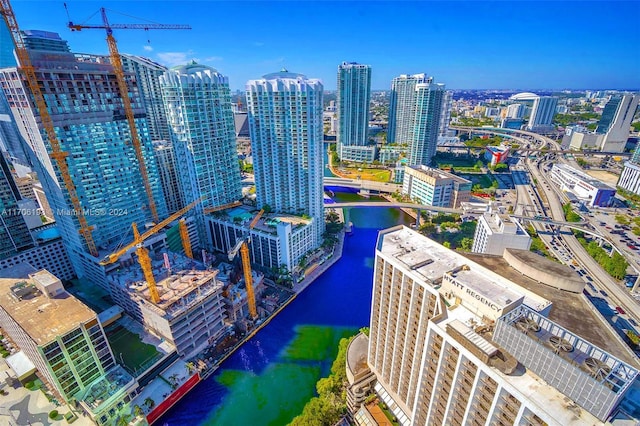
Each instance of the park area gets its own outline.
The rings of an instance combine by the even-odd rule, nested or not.
[[[140,336],[130,331],[117,322],[105,328],[106,335],[116,360],[124,364],[129,372],[134,373],[138,373],[149,367],[162,356],[153,345],[142,342]]]
[[[339,167],[336,174],[343,178],[369,180],[379,182],[389,182],[391,178],[391,171],[387,169],[381,168],[373,168]]]

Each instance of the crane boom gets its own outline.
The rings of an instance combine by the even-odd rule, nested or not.
[[[115,262],[130,249],[138,245],[176,219],[182,216],[201,201],[201,198],[191,203],[170,216],[143,233],[139,235],[134,222],[132,225],[134,228],[134,241],[117,251],[105,257],[100,263],[102,265],[107,265]]]
[[[50,146],[49,156],[57,166],[70,200],[80,228],[79,232],[84,239],[88,250],[93,256],[97,256],[98,252],[92,235],[92,231],[84,215],[84,211],[78,197],[76,187],[69,173],[69,169],[66,159],[68,153],[62,151],[48,107],[39,84],[38,79],[9,0],[0,0],[0,13],[4,18],[12,38],[19,64],[19,68],[24,75],[32,95]]]
[[[72,31],[80,31],[83,29],[105,29],[107,34],[106,40],[109,48],[111,65],[113,66],[126,118],[130,129],[131,141],[136,157],[138,161],[138,165],[149,204],[149,209],[154,221],[158,222],[159,218],[151,186],[148,177],[147,169],[143,152],[135,121],[135,115],[132,107],[121,57],[117,47],[117,43],[113,35],[113,28],[122,29],[191,29],[186,25],[142,24],[110,24],[107,17],[105,8],[100,9],[103,25],[87,25],[75,24],[69,21],[68,26]]]

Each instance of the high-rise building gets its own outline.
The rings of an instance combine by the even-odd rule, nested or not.
[[[147,58],[133,55],[125,54],[121,55],[124,70],[135,75],[139,90],[141,96],[146,110],[149,135],[152,141],[162,140],[166,141],[170,141],[170,133],[164,105],[162,98],[162,90],[160,82],[160,78],[167,70],[167,68]]]
[[[13,41],[11,34],[3,18],[0,22],[0,68],[13,67],[17,65],[13,52],[14,48]]]
[[[368,132],[369,110],[371,94],[371,67],[353,62],[344,62],[338,67],[337,84],[337,103],[338,121],[337,138],[338,154],[341,160],[352,161],[360,161],[363,157],[361,152],[359,156],[357,151],[363,151],[365,158],[369,157],[372,162],[375,158],[375,147],[368,145]],[[349,147],[343,151],[343,147]]]
[[[553,129],[553,119],[555,115],[558,98],[550,96],[541,96],[535,98],[533,104],[532,111],[526,128],[531,131],[548,131]]]
[[[402,193],[422,204],[431,206],[444,207],[459,208],[463,202],[469,201],[471,192],[472,182],[456,175],[437,169],[432,168],[425,166],[406,166],[404,170]]]
[[[168,214],[172,214],[184,207],[182,189],[178,178],[179,174],[172,142],[171,141],[160,140],[153,142],[155,157],[163,193],[166,201]]]
[[[202,201],[195,208],[199,238],[202,243],[208,242],[203,215],[207,210],[238,201],[242,198],[240,168],[236,151],[235,129],[228,78],[209,66],[198,64],[193,61],[188,64],[172,68],[161,77],[163,97],[172,134],[172,142],[185,206],[201,197]]]
[[[450,250],[410,229],[400,226],[380,232],[376,246],[371,317],[367,361],[375,378],[370,382],[379,400],[386,405],[400,425],[499,424],[536,425],[603,424],[624,398],[638,376],[638,370],[631,366],[634,357],[612,339],[578,294],[572,294],[571,300],[556,309],[564,312],[557,316],[551,308],[552,301],[538,295],[533,290],[541,287],[535,280],[523,277],[502,259],[480,257],[476,261]],[[569,330],[565,323],[590,324],[581,331],[607,345],[607,351]],[[352,394],[350,407],[356,419],[366,419],[366,407]],[[502,272],[520,280],[518,284],[504,277]],[[490,262],[492,270],[478,261]],[[347,359],[358,358],[349,353]],[[360,390],[367,384],[359,383]]]
[[[524,105],[519,103],[513,103],[515,104],[508,105],[507,108],[506,114],[506,118],[519,119],[524,117]]]
[[[125,238],[132,222],[143,224],[153,220],[149,207],[150,201],[145,190],[138,160],[132,144],[129,125],[125,115],[115,74],[106,57],[70,53],[66,44],[56,33],[33,32],[26,39],[27,45],[50,50],[30,50],[31,61],[40,82],[58,138],[61,151],[65,152],[70,177],[74,184],[82,212],[75,210],[57,164],[48,156],[52,149],[43,129],[37,108],[33,103],[28,87],[15,68],[0,69],[0,83],[20,131],[33,157],[34,167],[46,193],[69,256],[79,276],[87,276],[104,285],[104,271],[97,264],[98,258],[89,254],[86,242],[80,233],[79,215],[83,214],[91,230],[92,238],[101,255],[105,255]],[[166,209],[145,117],[146,113],[135,80],[131,74],[126,74],[144,163],[157,211],[161,218],[166,216]]]
[[[247,100],[258,206],[268,205],[276,212],[311,216],[313,231],[313,244],[316,248],[322,240],[321,236],[324,230],[323,191],[323,125],[322,121],[323,99],[323,86],[320,80],[308,78],[301,74],[283,71],[265,75],[262,79],[250,80],[247,84]]]
[[[436,150],[439,128],[442,118],[442,109],[446,91],[443,84],[434,83],[432,77],[428,77],[424,74],[404,75],[394,78],[392,82],[389,119],[388,142],[409,146],[409,165],[429,165]]]
[[[12,164],[29,167],[30,163],[27,153],[25,143],[17,127],[5,96],[4,92],[0,90],[0,151],[5,152]]]
[[[0,152],[0,260],[11,256],[20,251],[34,246],[34,242],[22,212],[18,203],[21,198],[19,191],[12,176],[7,161]]]
[[[623,170],[617,183],[617,186],[636,195],[640,195],[640,144],[635,150],[630,160],[625,162]]]
[[[497,255],[502,256],[505,249],[510,248],[529,250],[531,243],[531,238],[521,224],[515,219],[507,215],[492,213],[486,213],[479,217],[474,237],[473,245],[471,251],[474,253]]]
[[[640,100],[640,95],[629,94],[612,96],[605,106],[600,120],[596,129],[595,133],[604,135],[600,149],[607,152],[623,152],[630,133],[630,127]]]
[[[453,99],[453,91],[445,91],[444,97],[442,103],[440,122],[438,128],[438,137],[449,137],[449,126],[451,118],[451,114]]]
[[[411,142],[415,117],[416,101],[416,84],[432,83],[433,79],[423,74],[406,75],[402,75],[393,79],[391,88],[387,139],[388,143],[407,144]]]
[[[94,312],[66,291],[58,278],[45,270],[37,271],[27,264],[23,263],[1,273],[0,278],[0,325],[5,333],[12,339],[26,356],[27,361],[22,366],[37,373],[58,398],[68,403],[75,402],[99,425],[114,424],[119,416],[132,412],[128,402],[138,386],[137,381],[121,367],[117,365],[101,324]]]

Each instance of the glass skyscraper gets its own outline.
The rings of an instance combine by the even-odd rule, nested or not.
[[[361,161],[362,155],[349,155],[360,146],[364,151],[368,149],[372,151],[373,147],[367,147],[367,138],[371,89],[371,67],[353,62],[344,62],[338,67],[337,84],[337,101],[338,121],[337,142],[340,159],[350,161]],[[343,150],[344,146],[352,148]]]
[[[202,202],[195,207],[200,241],[204,243],[208,240],[204,222],[204,215],[208,210],[240,200],[242,196],[241,189],[241,177],[236,148],[234,120],[228,79],[213,68],[193,62],[189,64],[172,68],[161,77],[164,103],[172,134],[172,139],[183,200],[186,205],[202,197]]]
[[[309,79],[305,75],[283,71],[265,75],[262,79],[250,80],[247,84],[247,103],[253,156],[257,198],[259,206],[269,205],[275,212],[310,216],[313,220],[315,246],[319,245],[324,228],[323,193],[323,125],[322,120],[323,98],[323,86],[319,79]]]
[[[534,99],[532,110],[527,127],[528,130],[537,131],[546,131],[553,128],[553,119],[555,115],[558,98],[549,96],[541,96]]]
[[[0,153],[0,260],[17,253],[20,250],[32,247],[34,243],[26,223],[18,207],[18,200],[21,198],[17,187],[10,172],[9,166],[2,153]]]
[[[31,59],[42,88],[62,151],[67,153],[66,160],[71,178],[74,183],[83,214],[92,230],[92,236],[101,256],[111,252],[115,246],[130,237],[131,222],[143,224],[152,220],[147,197],[140,172],[140,166],[132,144],[129,126],[125,116],[115,75],[107,58],[93,55],[75,55],[69,52],[65,42],[55,33],[31,32],[36,39],[32,44],[27,36],[27,46],[52,50],[30,50]],[[97,267],[97,259],[89,254],[85,241],[79,232],[78,212],[74,210],[56,162],[50,159],[51,147],[42,127],[39,112],[33,104],[27,87],[14,68],[0,69],[0,83],[21,133],[27,142],[35,167],[53,211],[59,230],[77,274],[81,276],[102,270]],[[147,127],[146,114],[135,80],[128,73],[127,80],[145,165],[157,210],[161,218],[166,217],[166,208],[154,159],[153,150]],[[102,272],[93,277],[99,282]]]
[[[409,165],[429,165],[436,150],[438,131],[440,123],[445,95],[445,85],[433,82],[433,77],[428,77],[424,74],[416,74],[414,75],[402,75],[393,79],[392,83],[390,105],[388,134],[387,139],[388,143],[393,143],[401,145],[407,145],[409,149]]]

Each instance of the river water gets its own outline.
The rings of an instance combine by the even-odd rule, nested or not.
[[[355,208],[350,211],[350,220],[354,226],[353,235],[346,237],[342,258],[313,283],[276,317],[241,348],[225,361],[213,375],[199,385],[155,424],[169,426],[202,425],[284,425],[301,412],[306,402],[315,395],[315,382],[328,374],[332,362],[335,357],[339,340],[353,334],[360,328],[369,324],[375,244],[378,231],[395,225],[412,223],[413,219],[397,209],[377,209]],[[364,200],[356,194],[338,192],[334,199],[338,201]],[[371,201],[380,200],[372,196]]]

